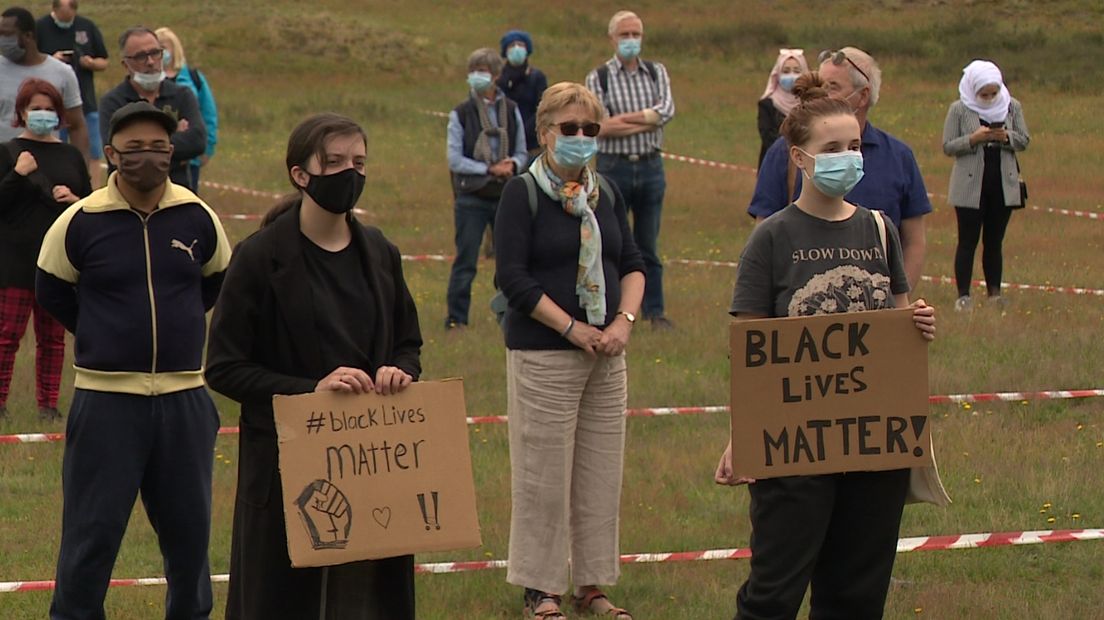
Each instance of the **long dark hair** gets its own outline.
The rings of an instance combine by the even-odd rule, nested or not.
[[[315,156],[323,167],[326,161],[326,141],[333,136],[360,135],[367,142],[366,134],[362,127],[348,117],[333,113],[321,113],[309,117],[301,122],[292,132],[289,138],[286,156],[286,163],[289,181],[295,191],[283,197],[266,213],[261,223],[262,228],[270,224],[282,214],[302,203],[302,191],[291,176],[292,167],[298,166],[305,169],[311,157]]]

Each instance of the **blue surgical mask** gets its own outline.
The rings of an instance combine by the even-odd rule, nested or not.
[[[639,56],[641,49],[642,41],[638,38],[623,38],[618,41],[618,55],[624,60],[633,60]]]
[[[586,165],[597,153],[598,147],[596,138],[584,136],[564,136],[560,135],[556,139],[552,154],[553,158],[557,164],[567,168],[580,168]]]
[[[56,112],[49,110],[31,110],[27,112],[26,127],[37,136],[46,136],[51,134],[58,126],[59,122],[59,118]]]
[[[467,81],[470,87],[477,92],[481,93],[488,89],[492,82],[492,77],[490,73],[481,71],[473,71],[468,74]]]
[[[779,85],[783,91],[791,92],[799,74],[793,73],[788,73],[779,75]]]
[[[54,16],[53,20],[56,25],[60,28],[66,30],[70,29],[74,22],[73,20],[67,21],[63,21],[59,20]]]
[[[172,55],[171,51],[166,49],[162,52],[163,64],[164,67],[171,67]]]
[[[165,77],[165,72],[162,70],[157,73],[134,73],[131,77],[132,81],[144,91],[151,92],[158,88]]]
[[[5,35],[0,37],[0,55],[12,62],[18,63],[23,59],[27,50],[20,45],[18,35]]]
[[[813,156],[799,148],[805,155],[814,157],[815,163],[814,171],[811,179],[815,186],[825,195],[833,197],[843,197],[854,188],[864,175],[862,153],[857,151],[845,151],[837,153],[823,153]],[[809,176],[803,169],[803,175]]]
[[[523,46],[515,46],[508,49],[506,53],[507,59],[512,66],[520,66],[524,64],[527,58],[528,54],[527,48]]]

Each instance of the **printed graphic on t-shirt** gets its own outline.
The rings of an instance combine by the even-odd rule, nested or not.
[[[881,309],[886,308],[890,289],[890,278],[884,274],[874,273],[853,265],[844,265],[813,275],[804,286],[794,292],[789,304],[788,316],[807,316],[843,312],[852,312]]]

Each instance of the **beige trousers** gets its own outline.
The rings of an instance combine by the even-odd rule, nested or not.
[[[627,376],[624,356],[592,358],[582,351],[509,350],[507,354],[509,437],[512,477],[512,507],[507,582],[549,593],[562,594],[568,591],[569,570],[575,586],[615,584],[619,576],[619,512],[625,439],[625,410],[627,399]]]

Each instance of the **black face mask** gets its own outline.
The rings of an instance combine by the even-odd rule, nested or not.
[[[337,214],[347,213],[355,206],[364,188],[366,177],[353,168],[349,168],[340,172],[328,175],[316,175],[310,174],[310,181],[304,190],[317,204],[327,211]]]
[[[116,151],[119,158],[118,173],[127,184],[141,192],[149,192],[164,185],[169,176],[172,152],[168,150],[132,150],[130,151]]]

